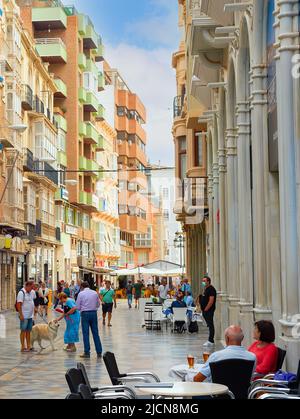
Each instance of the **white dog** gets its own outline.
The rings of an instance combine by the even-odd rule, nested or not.
[[[56,339],[58,332],[59,325],[56,321],[51,321],[47,324],[38,324],[33,327],[31,335],[31,338],[32,348],[34,344],[37,341],[41,349],[41,350],[45,349],[42,345],[42,340],[50,341],[50,344],[53,351],[55,351],[56,350],[54,346],[54,340]]]

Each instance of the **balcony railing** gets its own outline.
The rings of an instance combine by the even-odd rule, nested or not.
[[[24,170],[29,171],[31,171],[30,172],[34,170],[34,161],[33,154],[29,149],[25,148],[23,151],[23,166]]]
[[[36,95],[34,99],[33,110],[38,113],[44,114],[45,112],[45,108],[44,103],[40,100],[38,96]]]
[[[58,172],[49,164],[47,162],[35,161],[34,164],[34,171],[40,175],[46,177],[55,184],[58,185]]]
[[[34,104],[33,96],[33,92],[30,86],[28,85],[24,85],[22,95],[22,107],[23,109],[28,111],[33,109],[33,102]]]
[[[177,96],[174,98],[173,107],[173,117],[176,118],[181,117],[182,112],[184,103],[184,97],[182,94],[181,96]]]

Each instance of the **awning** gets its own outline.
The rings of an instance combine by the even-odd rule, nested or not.
[[[108,268],[91,268],[79,267],[79,270],[82,271],[90,273],[99,274],[107,274],[113,272],[113,270]]]

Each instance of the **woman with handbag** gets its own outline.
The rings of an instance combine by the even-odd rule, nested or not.
[[[64,335],[64,343],[67,345],[65,349],[68,352],[76,352],[76,348],[75,343],[79,343],[79,333],[80,317],[80,313],[76,306],[76,303],[74,299],[68,297],[64,292],[59,295],[59,300],[63,307],[63,313],[56,321],[60,321],[65,317],[66,325],[66,329]]]

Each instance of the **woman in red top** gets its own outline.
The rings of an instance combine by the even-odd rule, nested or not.
[[[248,350],[256,355],[257,361],[256,372],[263,375],[276,372],[277,368],[278,350],[274,343],[275,339],[275,331],[273,323],[269,321],[262,320],[255,323],[254,336],[253,336],[256,341],[250,346]]]

